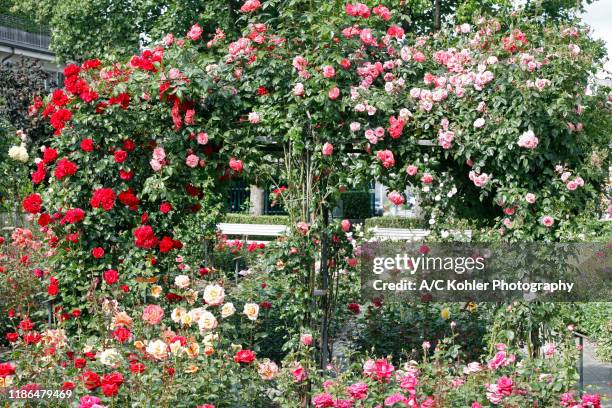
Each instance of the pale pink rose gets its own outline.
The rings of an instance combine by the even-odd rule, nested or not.
[[[331,78],[335,76],[335,69],[331,66],[328,65],[323,67],[323,76],[326,78]]]
[[[569,43],[568,48],[571,54],[575,56],[581,53],[581,49],[578,45],[574,44],[570,44]]]
[[[573,191],[577,189],[578,188],[578,184],[574,181],[570,181],[568,182],[567,182],[566,186],[569,191]]]
[[[414,165],[408,165],[406,169],[406,173],[410,176],[412,176],[416,175],[418,171],[418,167]]]
[[[296,224],[296,228],[300,234],[305,235],[308,233],[309,229],[309,227],[307,223],[303,222],[299,222]]]
[[[417,62],[421,63],[426,61],[426,57],[425,56],[422,52],[418,51],[413,54],[413,59]]]
[[[473,124],[474,128],[482,128],[485,124],[485,119],[483,118],[479,118],[475,120]]]
[[[542,350],[546,358],[550,358],[554,356],[557,350],[555,344],[553,343],[547,343],[543,346]]]
[[[164,150],[162,147],[158,147],[153,150],[153,154],[152,156],[154,160],[161,162],[165,159],[166,155]]]
[[[508,228],[511,229],[513,227],[513,223],[512,220],[511,220],[507,218],[506,217],[503,221],[504,225]]]
[[[334,87],[328,91],[328,97],[332,100],[334,100],[338,98],[340,93],[340,91],[338,87]]]
[[[207,144],[208,142],[208,137],[207,133],[203,132],[199,132],[197,136],[197,143],[203,145]]]
[[[153,170],[157,172],[158,171],[160,171],[162,167],[162,163],[153,159],[150,162],[150,164]]]
[[[163,43],[167,46],[170,46],[174,41],[174,37],[172,33],[168,33],[163,39]]]
[[[308,333],[301,334],[300,341],[303,345],[308,346],[312,345],[313,341],[313,339],[312,335]]]
[[[294,86],[293,90],[293,94],[296,96],[303,96],[305,92],[304,86],[302,83],[298,83]]]
[[[581,187],[584,186],[584,180],[579,176],[578,175],[575,179],[576,184]]]
[[[351,228],[351,224],[349,220],[347,219],[343,219],[341,223],[342,230],[345,232],[349,232],[350,228]]]
[[[528,130],[521,135],[517,143],[520,147],[531,149],[535,149],[538,145],[539,141],[538,139],[531,130]]]
[[[324,156],[330,156],[333,154],[334,146],[330,143],[327,142],[323,145],[322,152]]]
[[[567,182],[569,178],[571,175],[571,173],[569,172],[566,172],[562,173],[561,177],[560,177],[563,182]]]
[[[554,223],[554,218],[550,216],[543,216],[541,220],[542,225],[546,226],[547,227],[551,227]]]
[[[463,370],[463,373],[467,375],[481,371],[482,369],[481,365],[477,362],[472,362],[468,364],[467,365]]]
[[[186,158],[186,162],[185,162],[188,167],[194,168],[198,166],[199,160],[198,156],[191,154]]]
[[[361,124],[358,122],[352,122],[350,125],[350,130],[353,132],[359,131],[361,127]]]
[[[145,322],[152,325],[156,325],[160,323],[164,315],[163,309],[158,305],[151,304],[145,307],[143,311],[142,318]]]
[[[261,118],[260,117],[259,113],[255,112],[252,112],[248,114],[248,119],[250,123],[255,124],[259,123]]]
[[[535,194],[531,193],[527,193],[525,196],[525,200],[529,203],[531,204],[535,203],[536,199],[536,198]]]

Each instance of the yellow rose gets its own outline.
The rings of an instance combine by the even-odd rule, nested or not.
[[[196,342],[192,342],[190,343],[189,343],[186,349],[186,351],[189,357],[193,358],[198,356],[200,351],[200,347],[198,343]]]
[[[447,308],[445,308],[441,310],[440,315],[442,318],[442,319],[446,320],[450,318],[450,310]]]
[[[221,309],[221,316],[224,318],[226,318],[234,314],[236,310],[234,305],[232,304],[234,303],[227,303],[223,305]]]
[[[139,340],[138,340],[134,342],[134,347],[139,350],[142,350],[145,346],[143,342]]]

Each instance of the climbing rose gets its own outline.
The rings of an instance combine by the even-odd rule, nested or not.
[[[153,231],[151,226],[145,225],[135,229],[133,232],[133,236],[135,237],[135,245],[140,248],[148,249],[156,247],[158,243],[158,240]]]
[[[417,166],[413,165],[408,165],[406,171],[409,176],[413,176],[417,174],[418,170]]]
[[[80,146],[82,150],[86,152],[90,152],[93,151],[94,147],[94,144],[92,139],[87,138],[82,140]]]
[[[395,161],[393,153],[389,150],[385,150],[377,152],[377,159],[382,162],[383,166],[388,169],[389,168],[393,167],[395,165]]]
[[[299,233],[303,235],[306,235],[308,232],[309,228],[307,223],[303,222],[298,222],[296,225],[296,227]]]
[[[201,36],[203,31],[201,27],[196,23],[190,29],[186,36],[188,38],[194,41],[199,39]]]
[[[334,87],[328,91],[328,97],[332,100],[334,100],[338,98],[340,93],[340,91],[338,87]]]
[[[78,171],[78,166],[72,162],[65,158],[63,158],[58,161],[54,173],[54,175],[57,180],[61,180],[66,177],[74,174]]]

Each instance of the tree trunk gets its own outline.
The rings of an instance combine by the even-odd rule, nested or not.
[[[439,31],[441,28],[441,0],[434,0],[434,10],[433,14],[434,20],[434,31]]]

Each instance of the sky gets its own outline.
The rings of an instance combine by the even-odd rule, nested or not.
[[[586,11],[582,16],[585,22],[593,28],[593,37],[596,38],[603,39],[606,43],[608,51],[608,58],[612,60],[612,0],[599,0],[592,4],[587,6]],[[608,71],[612,71],[612,62],[608,61],[605,67]]]

